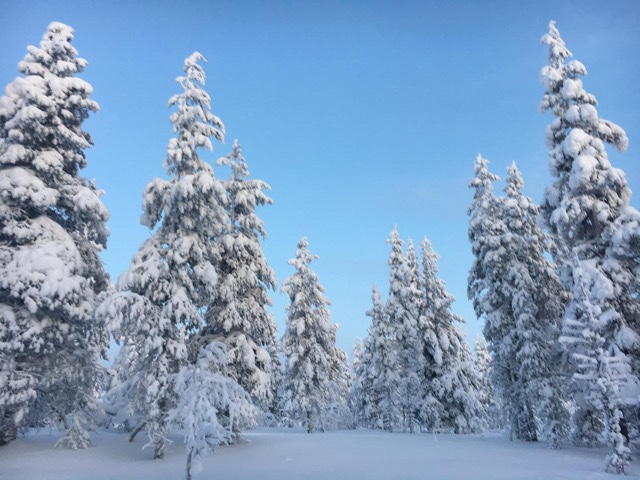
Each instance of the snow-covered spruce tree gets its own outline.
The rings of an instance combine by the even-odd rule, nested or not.
[[[363,372],[370,362],[370,352],[365,352],[365,347],[361,338],[357,337],[353,350],[352,373],[352,381],[351,388],[348,399],[350,408],[353,416],[353,423],[355,427],[360,426],[365,424],[364,415],[365,395],[363,389]],[[365,353],[369,357],[365,359]]]
[[[73,29],[61,23],[51,23],[38,48],[32,45],[17,70],[23,75],[7,86],[5,94],[0,100],[0,291],[0,444],[13,439],[18,426],[63,422],[68,431],[64,441],[72,448],[86,448],[88,440],[83,427],[87,410],[93,409],[100,356],[106,348],[107,337],[93,318],[97,295],[110,283],[98,254],[106,246],[108,213],[94,184],[80,175],[80,170],[86,166],[85,150],[92,145],[91,137],[80,128],[90,112],[98,111],[98,104],[89,98],[93,87],[75,75],[83,72],[87,64],[72,45]]]
[[[476,369],[480,383],[480,390],[478,398],[485,412],[487,421],[487,426],[491,429],[502,428],[504,423],[503,418],[503,414],[494,392],[493,386],[490,377],[490,355],[484,338],[477,338],[475,348],[475,355]]]
[[[500,178],[488,171],[488,161],[478,154],[474,166],[475,175],[469,186],[475,190],[473,200],[468,211],[470,217],[468,234],[475,259],[470,270],[468,284],[468,298],[472,300],[476,316],[484,322],[484,334],[491,357],[491,380],[498,398],[511,424],[511,435],[523,440],[530,432],[521,431],[515,421],[519,408],[514,395],[518,379],[517,348],[518,340],[510,300],[505,297],[503,285],[505,277],[504,267],[501,263],[501,239],[506,233],[506,227],[503,221],[502,203],[493,194],[493,183]]]
[[[177,78],[184,91],[169,99],[169,106],[177,107],[170,117],[176,136],[170,140],[165,164],[170,180],[156,178],[144,190],[141,223],[153,230],[152,236],[142,244],[127,272],[119,280],[117,293],[109,297],[99,308],[99,316],[108,322],[117,340],[136,350],[137,356],[131,366],[130,377],[135,379],[127,407],[142,419],[150,437],[150,445],[154,447],[154,459],[163,457],[167,443],[168,417],[181,393],[176,390],[175,378],[180,369],[187,364],[187,339],[202,326],[201,310],[211,303],[216,287],[215,253],[212,240],[221,234],[228,221],[224,186],[214,175],[212,167],[199,157],[198,149],[212,149],[211,137],[223,141],[224,129],[222,122],[210,112],[210,97],[203,89],[205,74],[198,62],[204,58],[196,52],[184,61],[186,75]]]
[[[346,402],[341,384],[345,370],[335,344],[337,327],[331,320],[328,308],[329,302],[324,294],[324,289],[319,283],[317,274],[310,269],[310,263],[317,257],[309,252],[307,238],[302,238],[298,244],[295,258],[289,260],[289,264],[295,268],[295,273],[283,281],[282,290],[289,298],[290,304],[287,308],[286,329],[283,340],[283,352],[286,358],[283,380],[280,389],[280,396],[284,411],[290,418],[303,424],[309,433],[315,430],[327,430],[333,426],[334,420],[331,416],[337,404]]]
[[[353,415],[348,403],[349,396],[352,386],[353,379],[350,371],[348,354],[342,349],[336,348],[336,354],[337,358],[336,367],[336,373],[334,379],[337,391],[329,408],[329,417],[330,421],[328,424],[329,429],[349,428],[353,428]]]
[[[606,422],[604,426],[597,426],[606,430],[611,449],[607,461],[607,468],[622,474],[629,461],[631,452],[628,446],[628,431],[623,432],[623,428],[628,428],[618,401],[621,386],[630,372],[624,355],[617,352],[613,355],[603,356],[606,339],[592,327],[597,321],[595,317],[595,308],[591,301],[588,291],[591,287],[586,281],[598,275],[586,269],[592,266],[585,263],[581,265],[577,255],[574,255],[572,272],[574,280],[574,288],[572,300],[567,310],[565,331],[567,335],[562,340],[566,342],[575,342],[576,337],[580,339],[580,354],[574,354],[575,373],[573,380],[583,382],[580,397],[583,403],[596,408],[577,411],[578,415],[582,413],[577,419],[584,431],[595,426],[591,423],[595,420]]]
[[[371,359],[369,368],[363,372],[363,382],[371,379],[368,398],[365,396],[365,418],[371,427],[391,431],[401,427],[401,420],[399,390],[400,378],[398,369],[396,339],[394,329],[390,322],[379,292],[375,285],[372,294],[372,307],[367,313],[371,318],[368,341],[365,345],[365,351],[370,350]]]
[[[549,166],[555,182],[547,188],[541,210],[542,221],[565,249],[559,260],[562,265],[562,281],[573,296],[565,312],[562,340],[574,366],[573,386],[577,407],[576,441],[595,442],[603,425],[612,451],[607,467],[623,473],[627,461],[626,438],[621,443],[617,431],[628,431],[625,415],[638,408],[638,356],[640,341],[637,328],[640,309],[640,300],[638,296],[639,226],[639,213],[629,204],[631,195],[624,173],[610,164],[605,148],[607,142],[621,151],[627,149],[628,141],[625,132],[617,125],[598,116],[595,97],[584,90],[580,77],[586,74],[585,66],[573,59],[552,20],[542,42],[549,46],[548,65],[543,68],[541,76],[545,91],[541,107],[543,111],[550,110],[555,118],[547,128],[546,140],[550,153]],[[579,283],[584,286],[586,298],[581,302],[576,295]],[[609,384],[609,394],[593,395],[605,383]],[[592,364],[589,375],[584,370],[585,362]],[[602,337],[596,346],[591,339]],[[616,419],[618,426],[612,426],[612,418]]]
[[[563,307],[563,293],[553,268],[545,257],[547,239],[536,223],[538,209],[529,198],[522,194],[522,179],[516,167],[510,167],[507,189],[507,197],[498,199],[493,196],[491,182],[497,178],[488,172],[485,160],[480,157],[476,160],[476,177],[470,186],[476,187],[476,195],[470,209],[471,220],[469,234],[476,259],[470,274],[469,293],[474,302],[477,315],[485,320],[484,334],[492,355],[492,378],[501,403],[507,411],[512,435],[519,439],[533,441],[538,439],[538,418],[542,419],[545,433],[553,446],[557,446],[565,435],[567,415],[559,350],[556,346],[559,333],[559,321]]]
[[[276,329],[274,329],[266,349],[270,356],[271,368],[271,400],[267,412],[264,412],[263,419],[266,424],[278,425],[282,416],[280,409],[281,403],[278,397],[279,388],[283,377],[283,367],[280,357],[281,347],[276,335]],[[276,326],[275,318],[271,313],[271,323]]]
[[[421,353],[425,367],[419,384],[423,385],[422,414],[427,428],[432,431],[451,431],[455,433],[469,433],[481,431],[486,426],[486,415],[480,400],[480,379],[473,364],[469,348],[459,327],[464,320],[450,310],[454,299],[447,291],[445,283],[437,277],[438,269],[437,263],[438,257],[427,238],[422,242],[424,308],[419,327],[422,338]]]
[[[227,361],[225,374],[238,382],[251,396],[256,404],[263,410],[268,410],[272,399],[272,357],[274,353],[268,350],[276,335],[276,325],[266,309],[272,304],[267,290],[274,290],[276,283],[275,274],[268,264],[262,250],[259,238],[267,235],[262,221],[255,212],[257,206],[271,204],[272,200],[263,192],[270,187],[262,180],[248,180],[249,171],[239,143],[235,140],[230,154],[217,160],[217,165],[228,165],[231,169],[231,177],[225,184],[227,192],[229,223],[224,234],[217,239],[216,244],[219,259],[216,265],[218,281],[214,300],[208,307],[203,335],[199,340],[203,345],[218,340],[227,346]]]
[[[536,418],[542,422],[543,434],[554,448],[558,448],[563,440],[568,436],[569,412],[567,407],[566,376],[563,370],[562,351],[558,342],[566,295],[560,284],[556,271],[545,255],[549,241],[537,223],[539,208],[530,198],[525,196],[522,191],[524,184],[520,173],[514,162],[508,169],[507,184],[505,190],[506,198],[501,199],[503,216],[506,231],[500,241],[501,249],[498,255],[502,257],[505,274],[503,281],[504,297],[510,301],[515,324],[517,343],[518,384],[514,393],[519,405],[531,405]],[[529,425],[531,419],[527,409],[519,409],[518,423],[528,425],[522,429],[533,433],[536,425]]]
[[[379,398],[375,395],[373,386],[376,379],[376,367],[374,363],[374,343],[379,334],[384,315],[384,308],[377,288],[374,284],[372,294],[373,308],[365,313],[372,318],[367,334],[359,350],[360,343],[356,343],[354,350],[354,377],[352,393],[352,406],[356,426],[360,426],[368,428],[382,428],[382,418],[380,413]]]
[[[362,367],[363,357],[363,343],[361,338],[357,336],[354,346],[352,356],[353,354],[353,371],[355,376],[356,372],[360,372]]]
[[[475,176],[469,187],[475,189],[474,198],[468,211],[470,217],[469,230],[469,238],[475,259],[469,274],[468,297],[472,300],[477,317],[485,322],[483,331],[491,357],[491,379],[497,395],[509,421],[511,437],[524,440],[537,440],[537,433],[533,407],[529,403],[521,404],[522,397],[518,397],[519,371],[517,352],[519,341],[509,291],[503,244],[502,241],[506,239],[507,228],[504,222],[503,202],[493,194],[493,182],[500,178],[489,172],[487,160],[478,154],[474,166]]]
[[[407,257],[403,252],[401,239],[395,226],[386,242],[392,246],[388,262],[390,269],[390,282],[389,293],[385,309],[389,325],[393,330],[393,336],[397,350],[397,366],[399,378],[399,406],[402,419],[402,428],[412,433],[416,431],[418,423],[417,419],[420,408],[420,398],[421,344],[418,331],[418,318],[420,311],[420,295],[418,273],[418,263],[413,244],[410,242]]]

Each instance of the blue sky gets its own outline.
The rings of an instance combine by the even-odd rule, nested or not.
[[[539,41],[553,18],[569,48],[587,66],[586,89],[599,99],[599,114],[623,126],[630,139],[630,149],[622,155],[609,151],[612,163],[626,172],[632,190],[640,192],[640,53],[640,2],[634,1],[308,1],[60,1],[0,0],[0,84],[7,85],[17,74],[16,66],[30,44],[37,44],[50,21],[62,21],[76,29],[75,46],[90,65],[83,77],[91,83],[101,110],[84,124],[96,143],[87,153],[89,167],[84,171],[106,192],[103,199],[111,213],[109,245],[103,259],[114,280],[127,269],[132,256],[150,232],[139,224],[142,190],[152,178],[165,175],[162,167],[171,130],[167,100],[180,89],[175,82],[185,58],[196,49],[206,56],[207,88],[213,99],[213,112],[225,122],[228,141],[203,157],[212,161],[229,152],[234,137],[240,140],[253,177],[269,182],[275,204],[260,211],[269,235],[263,248],[281,283],[292,271],[286,261],[293,256],[298,238],[308,236],[312,252],[321,257],[314,265],[333,305],[333,320],[341,325],[337,344],[350,353],[356,336],[366,335],[372,283],[377,283],[383,294],[388,290],[387,236],[396,223],[403,238],[428,236],[440,256],[441,275],[456,298],[455,311],[465,317],[468,340],[473,341],[482,330],[466,297],[466,279],[472,259],[467,238],[467,208],[473,193],[466,187],[473,174],[473,161],[479,151],[491,161],[491,170],[504,177],[508,165],[515,160],[523,172],[526,193],[539,202],[550,179],[543,131],[551,118],[538,112],[542,91],[538,76],[548,54]],[[279,292],[274,294],[274,311],[283,334],[286,299]]]

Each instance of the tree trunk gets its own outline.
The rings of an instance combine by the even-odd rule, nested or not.
[[[140,421],[140,422],[134,429],[131,433],[129,438],[129,442],[133,442],[138,433],[146,426],[146,421]]]
[[[17,435],[17,427],[14,421],[13,416],[10,412],[5,412],[4,414],[0,419],[0,446],[4,445],[16,439]]]
[[[187,459],[186,476],[186,480],[191,480],[192,478],[191,472],[193,455],[194,448],[192,446],[189,451]]]
[[[307,410],[306,414],[307,432],[308,433],[312,433],[313,429],[312,419],[312,415],[311,410]]]
[[[517,439],[529,442],[537,442],[537,428],[532,408],[526,403],[518,406],[518,411],[516,421],[517,426],[516,429],[516,437]]]
[[[154,460],[157,459],[162,459],[164,456],[164,448],[163,442],[156,442],[154,450]]]

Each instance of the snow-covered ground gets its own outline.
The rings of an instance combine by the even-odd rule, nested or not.
[[[605,450],[568,447],[562,450],[549,450],[545,444],[528,444],[517,441],[513,442],[499,434],[473,435],[415,435],[362,430],[307,434],[297,429],[259,429],[246,434],[247,444],[218,448],[213,456],[203,459],[204,470],[193,480],[224,479],[278,480],[295,479],[404,479],[497,480],[503,479],[580,480],[621,478],[603,472]],[[95,447],[87,450],[71,451],[52,447],[60,436],[56,433],[42,432],[22,438],[0,449],[0,480],[104,480],[108,479],[165,480],[179,480],[184,477],[185,453],[182,439],[176,437],[164,460],[152,461],[152,449],[140,450],[145,442],[143,435],[133,444],[128,443],[126,435],[102,431],[94,436]],[[640,478],[640,465],[635,461],[629,469],[629,478]]]

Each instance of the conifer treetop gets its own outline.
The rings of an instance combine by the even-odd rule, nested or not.
[[[266,182],[256,179],[246,179],[250,174],[245,157],[243,156],[240,143],[235,139],[232,146],[232,151],[226,156],[219,158],[216,162],[217,166],[227,166],[231,168],[231,176],[227,184],[230,199],[229,214],[231,223],[238,232],[256,240],[259,234],[264,239],[267,235],[263,221],[255,214],[256,206],[272,205],[273,201],[263,190],[270,190],[270,186]]]
[[[183,87],[184,91],[171,97],[168,103],[169,107],[177,106],[177,109],[170,117],[174,133],[178,135],[169,141],[167,158],[164,165],[169,174],[175,174],[179,176],[196,172],[204,168],[196,150],[203,148],[213,151],[212,137],[224,143],[224,126],[221,120],[210,112],[211,98],[203,88],[206,78],[204,71],[198,62],[207,60],[199,53],[195,52],[185,59],[184,66],[185,76],[180,76],[175,79]]]
[[[295,257],[289,260],[288,259],[288,264],[296,268],[299,272],[307,274],[317,281],[317,275],[308,267],[312,261],[319,258],[317,255],[310,253],[308,249],[309,244],[306,237],[302,237],[298,242]],[[324,292],[324,288],[318,284],[318,289]],[[286,294],[285,286],[283,284],[283,290]]]
[[[505,191],[508,197],[517,197],[522,194],[522,190],[524,186],[524,181],[520,171],[517,167],[515,160],[507,169],[508,175],[507,179],[507,183]]]
[[[573,57],[571,53],[566,47],[554,22],[550,21],[549,32],[542,37],[542,43],[549,46],[548,65],[544,66],[541,72],[541,80],[546,90],[541,103],[541,111],[551,110],[554,115],[563,119],[559,124],[555,122],[548,127],[550,131],[578,128],[604,142],[611,144],[620,151],[625,151],[628,146],[628,139],[623,129],[612,122],[599,118],[596,108],[597,104],[596,97],[584,90],[581,78],[587,74],[586,67],[580,62],[576,60],[565,61]],[[558,131],[555,136],[547,132],[547,144],[551,147],[555,144],[553,139],[558,139]]]
[[[474,170],[475,174],[469,185],[469,188],[475,188],[474,201],[469,208],[468,213],[471,214],[474,209],[475,201],[484,198],[493,194],[493,182],[500,180],[500,177],[490,172],[488,168],[489,161],[480,154],[478,154],[474,163]]]
[[[546,143],[550,151],[549,168],[556,181],[547,189],[542,207],[543,220],[553,233],[561,233],[570,243],[601,235],[604,224],[618,217],[622,208],[628,206],[631,194],[623,172],[610,164],[605,148],[606,142],[623,152],[628,146],[628,139],[623,129],[610,121],[600,118],[596,109],[597,102],[594,96],[585,91],[581,78],[586,74],[586,68],[579,62],[570,59],[572,55],[566,48],[553,21],[542,41],[549,46],[549,63],[542,69],[541,80],[546,88],[541,105],[542,111],[550,110],[555,117],[546,129]]]
[[[234,139],[232,146],[232,150],[226,157],[221,157],[216,161],[216,165],[222,165],[229,166],[232,172],[231,177],[232,180],[243,180],[249,176],[249,172],[245,157],[243,156],[241,146],[238,139]]]
[[[28,52],[23,61],[19,63],[18,70],[25,75],[35,75],[43,77],[48,73],[64,78],[83,72],[87,65],[87,60],[77,57],[78,51],[70,44],[74,37],[72,28],[60,22],[51,22],[38,47],[32,46],[27,47]]]

